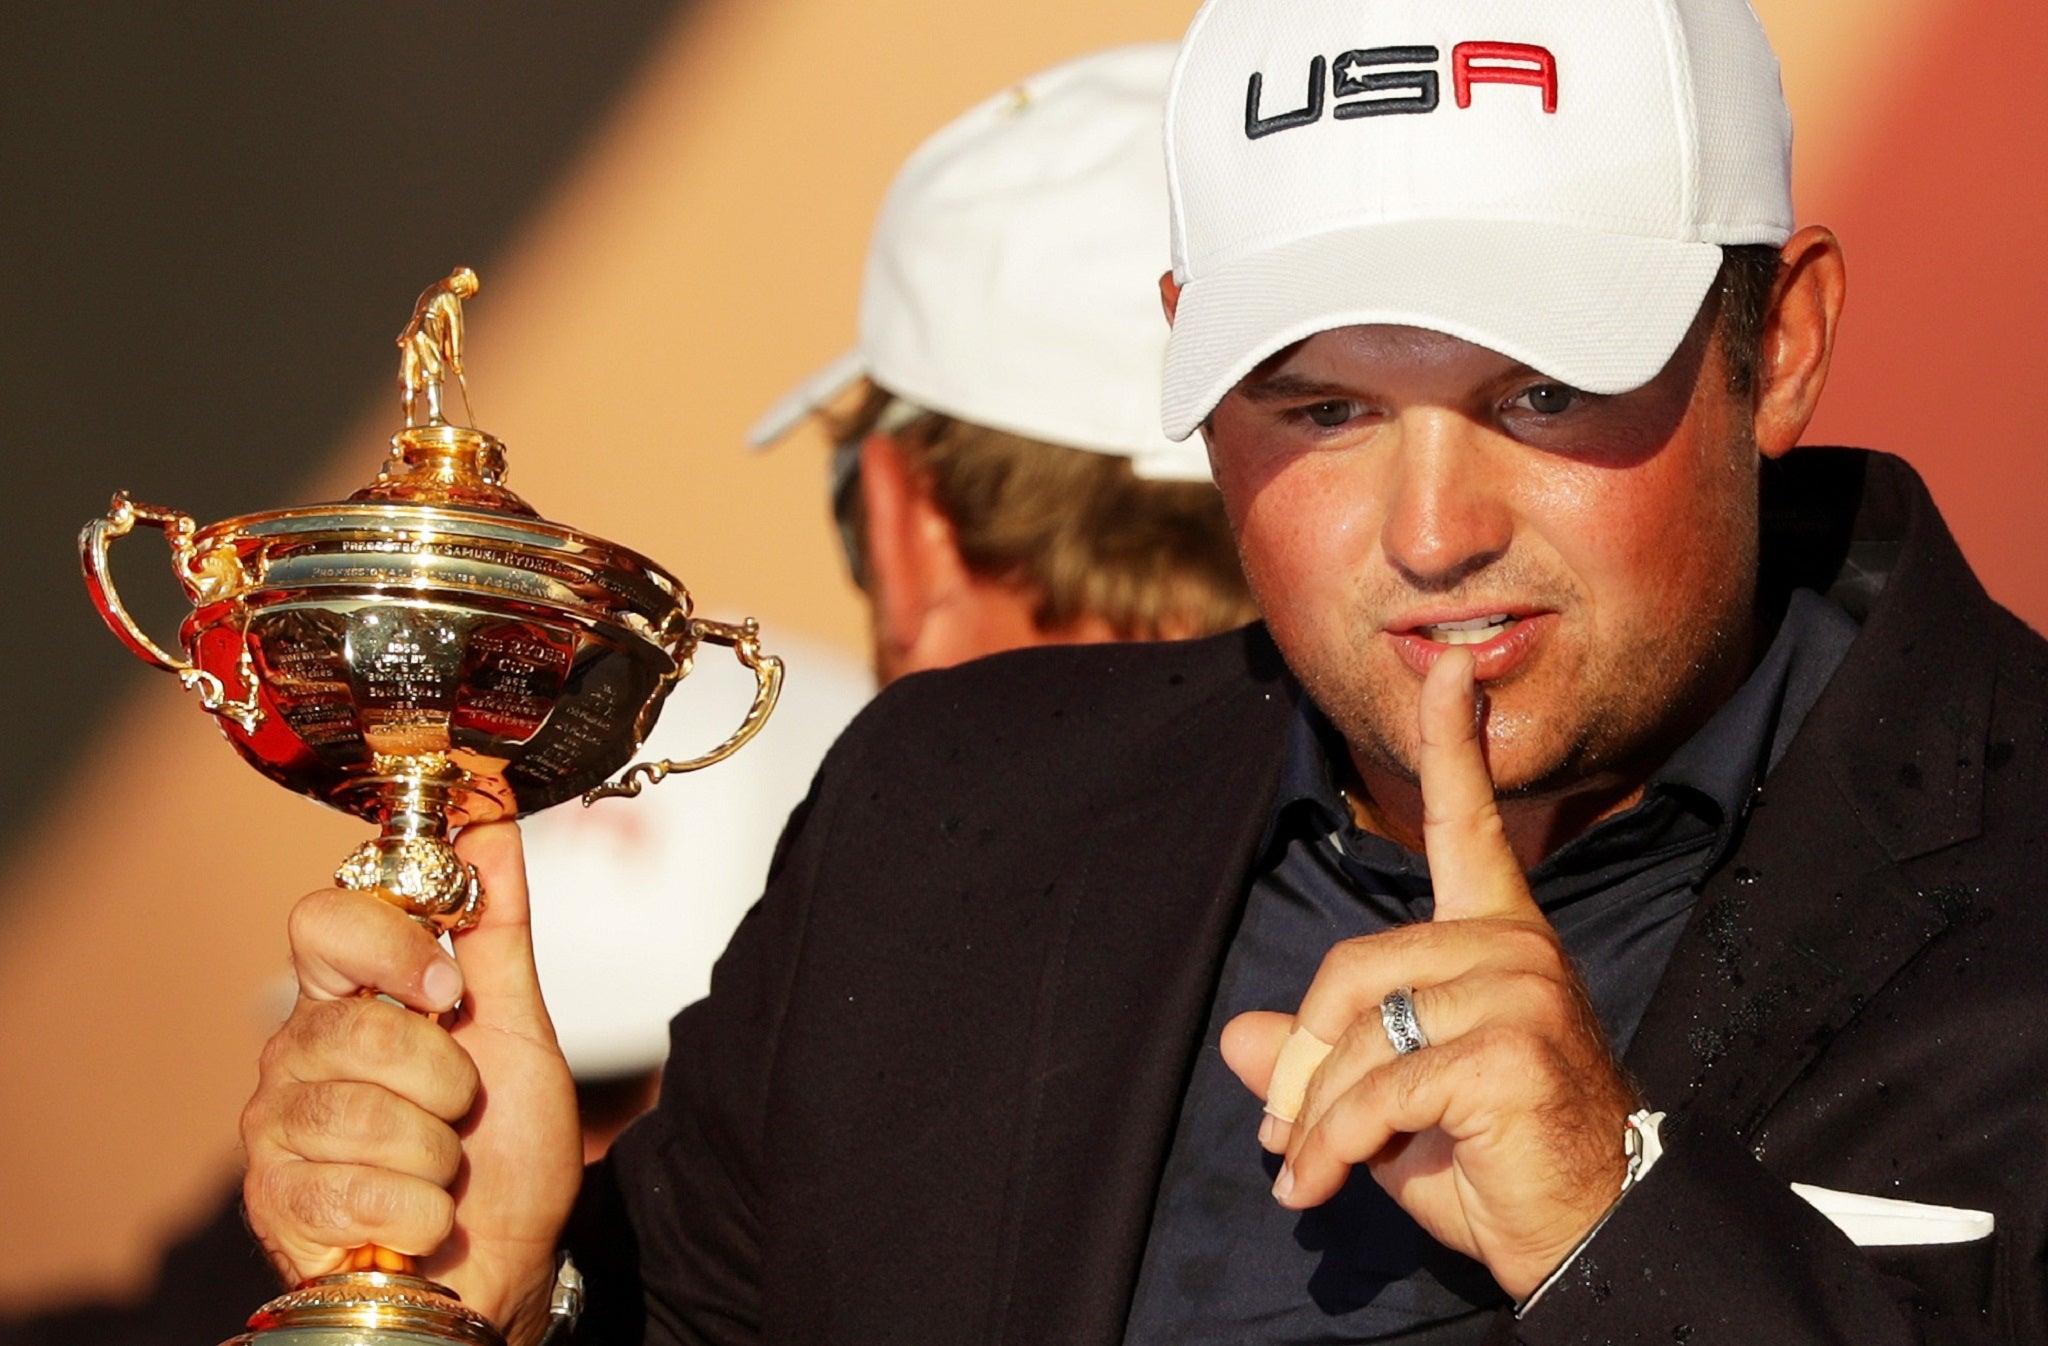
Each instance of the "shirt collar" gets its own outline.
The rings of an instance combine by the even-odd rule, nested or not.
[[[1649,788],[1685,787],[1707,797],[1726,821],[1738,817],[1770,768],[1775,766],[1859,631],[1856,624],[1844,610],[1808,589],[1794,590],[1778,632],[1748,680],[1650,777]]]
[[[1278,838],[1292,830],[1287,820],[1297,813],[1306,820],[1300,825],[1327,836],[1350,821],[1331,771],[1330,753],[1341,750],[1338,733],[1304,691],[1298,693],[1283,745],[1283,758],[1277,791],[1259,853],[1265,857]]]

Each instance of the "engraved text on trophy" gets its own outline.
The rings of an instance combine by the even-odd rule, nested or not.
[[[400,757],[447,751],[450,745],[450,721],[456,704],[463,637],[469,620],[456,612],[391,604],[359,608],[349,616],[348,663],[365,740],[375,753]]]

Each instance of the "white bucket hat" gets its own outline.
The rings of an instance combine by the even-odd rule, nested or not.
[[[785,395],[749,432],[750,443],[766,446],[865,375],[919,408],[1042,441],[1130,458],[1138,475],[1156,479],[1207,480],[1206,453],[1165,438],[1159,427],[1160,378],[1167,335],[1156,284],[1167,263],[1166,188],[1160,149],[1163,94],[1176,51],[1172,44],[1147,44],[1104,51],[1063,64],[988,100],[933,135],[905,162],[888,192],[871,241],[862,289],[857,347]]]
[[[1421,326],[1485,346],[1588,393],[1619,393],[1647,383],[1674,353],[1719,269],[1722,245],[1781,244],[1791,235],[1790,124],[1773,51],[1745,0],[1299,0],[1208,0],[1187,33],[1168,93],[1166,118],[1174,277],[1183,289],[1168,351],[1162,412],[1166,434],[1186,438],[1236,383],[1269,355],[1320,331],[1367,322]]]

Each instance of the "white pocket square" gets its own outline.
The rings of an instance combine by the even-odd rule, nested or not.
[[[1861,1247],[1949,1244],[1975,1241],[1991,1236],[1996,1224],[1990,1212],[1925,1204],[1839,1191],[1793,1182],[1790,1189],[1820,1212]]]

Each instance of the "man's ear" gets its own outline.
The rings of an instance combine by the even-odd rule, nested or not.
[[[1782,262],[1761,336],[1754,429],[1758,450],[1766,457],[1777,458],[1796,446],[1816,411],[1827,378],[1846,291],[1846,273],[1842,246],[1833,232],[1822,226],[1809,226],[1792,235],[1781,251]]]
[[[1164,312],[1170,327],[1174,323],[1182,287],[1175,281],[1172,271],[1168,270],[1162,274],[1159,280],[1159,288]]]
[[[878,671],[895,668],[918,646],[932,612],[963,581],[964,571],[950,522],[933,501],[926,483],[911,465],[900,442],[888,434],[870,434],[861,444],[860,485],[864,510],[866,558]]]

